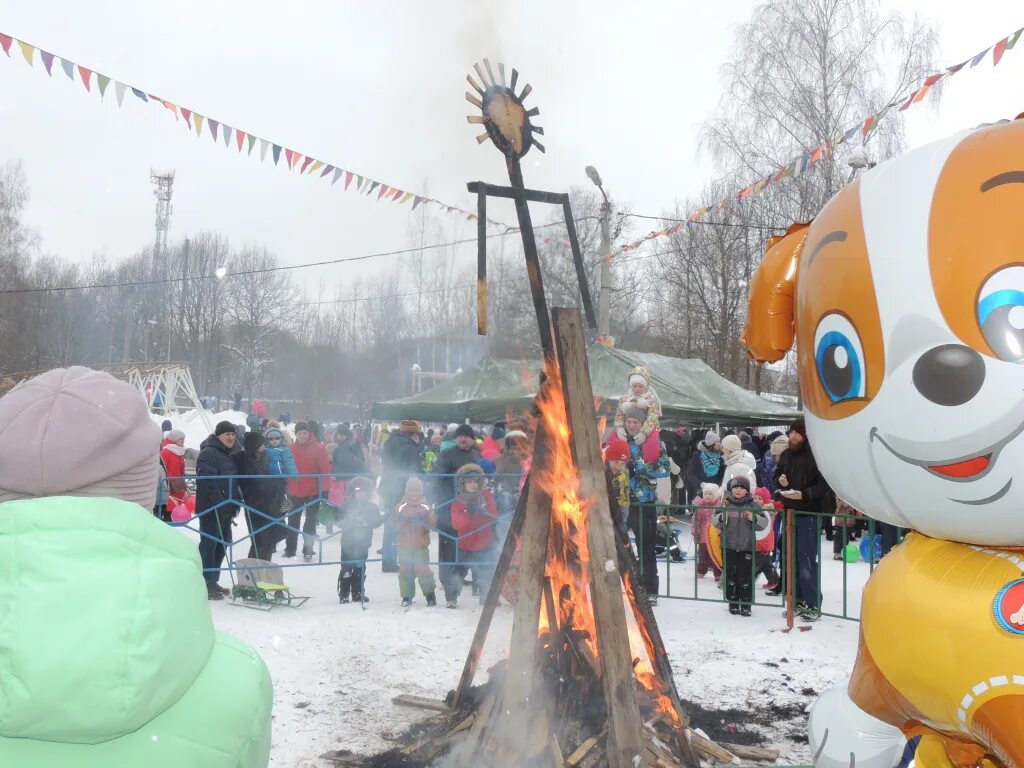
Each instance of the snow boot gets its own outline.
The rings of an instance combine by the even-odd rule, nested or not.
[[[729,611],[731,615],[739,615],[740,611],[740,607],[738,605],[730,604]]]
[[[752,617],[752,612],[750,606],[741,606],[739,612],[741,616],[746,617]]]
[[[437,603],[436,596],[434,592],[432,592],[424,596],[426,600],[426,605],[429,607],[436,607]]]
[[[404,608],[408,608],[411,607],[412,601],[410,598],[403,598],[401,602],[401,606]]]
[[[446,607],[449,609],[456,609],[457,607],[457,601],[454,599],[448,599],[446,602]]]

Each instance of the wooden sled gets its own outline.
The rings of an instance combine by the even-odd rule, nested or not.
[[[293,595],[290,590],[283,582],[283,569],[271,562],[253,558],[245,558],[235,561],[237,581],[232,589],[232,604],[263,611],[268,611],[277,606],[296,608],[305,604],[311,598]]]

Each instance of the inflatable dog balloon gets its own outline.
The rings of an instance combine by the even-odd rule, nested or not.
[[[859,652],[848,689],[851,705],[922,740],[917,753],[917,765],[1024,765],[1024,513],[1020,504],[1024,480],[1024,119],[971,130],[923,147],[878,166],[838,192],[808,228],[797,228],[772,244],[752,285],[746,344],[752,358],[767,362],[783,357],[794,333],[779,329],[778,317],[792,316],[808,430],[818,464],[837,494],[876,519],[913,529],[906,541],[884,558],[864,589]],[[850,765],[850,755],[832,757]]]

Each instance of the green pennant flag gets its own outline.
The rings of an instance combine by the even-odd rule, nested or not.
[[[1007,43],[1004,48],[1004,50],[1011,50],[1024,32],[1024,28],[1022,28],[1017,30],[1014,34],[1010,36]]]
[[[110,78],[104,75],[97,73],[98,82],[98,86],[101,94],[101,100],[106,92],[105,91],[108,86],[110,82]]]
[[[247,154],[251,155],[255,144],[256,137],[249,133],[247,137],[248,146],[248,150]]]

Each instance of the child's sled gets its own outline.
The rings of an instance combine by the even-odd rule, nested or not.
[[[301,606],[311,598],[293,595],[290,590],[283,582],[283,568],[271,562],[253,558],[244,558],[235,561],[237,581],[232,590],[232,600],[234,604],[254,609],[268,611],[277,606],[296,608]]]

